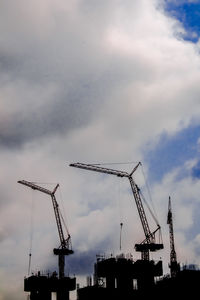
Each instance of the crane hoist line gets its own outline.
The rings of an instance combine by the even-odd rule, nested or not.
[[[62,278],[64,277],[65,257],[65,255],[69,255],[74,253],[72,249],[71,241],[71,237],[65,224],[59,208],[59,206],[55,196],[56,190],[58,189],[59,185],[59,184],[56,185],[53,191],[51,191],[43,187],[36,185],[35,183],[23,180],[18,181],[18,184],[19,183],[29,187],[33,189],[49,195],[51,196],[54,211],[56,220],[57,227],[59,235],[60,241],[60,245],[57,249],[55,247],[53,251],[55,255],[58,255],[59,273],[59,277]],[[65,228],[67,232],[67,236],[66,238],[63,231],[62,222],[65,226]]]
[[[136,183],[135,182],[132,177],[133,174],[141,164],[141,162],[139,162],[130,173],[123,171],[116,170],[108,168],[101,167],[96,165],[80,163],[72,163],[68,166],[89,170],[112,175],[115,175],[119,177],[124,177],[128,178],[135,201],[138,212],[143,229],[145,237],[145,239],[139,244],[135,244],[135,250],[141,252],[142,259],[147,260],[149,260],[149,252],[151,251],[153,252],[164,248],[163,243],[156,243],[156,235],[155,237],[156,232],[160,232],[161,228],[159,224],[157,222],[157,228],[153,231],[151,231],[148,222],[145,212],[140,194],[140,190]]]

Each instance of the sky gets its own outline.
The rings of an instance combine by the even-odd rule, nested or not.
[[[142,164],[134,174],[134,179],[144,192],[145,198],[155,211],[162,229],[164,249],[152,255],[152,259],[163,259],[164,270],[169,273],[169,234],[166,222],[169,196],[172,202],[176,253],[181,264],[200,264],[200,234],[199,230],[200,204],[199,196],[200,186],[200,102],[199,98],[200,58],[200,17],[199,13],[200,1],[156,0],[112,0],[108,1],[74,0],[69,1],[59,0],[21,0],[17,1],[1,0],[0,7],[0,159],[1,166],[0,185],[1,190],[0,207],[0,300],[19,300],[28,298],[23,289],[23,278],[27,276],[29,253],[32,252],[31,271],[57,270],[57,258],[53,256],[52,249],[60,245],[51,200],[48,196],[18,184],[18,180],[34,181],[52,191],[58,182],[60,186],[56,193],[57,200],[66,218],[74,252],[66,261],[66,274],[77,275],[77,282],[84,284],[85,277],[92,274],[97,254],[120,255],[119,243],[120,223],[123,222],[122,251],[133,255],[134,259],[141,258],[134,250],[134,244],[145,239],[129,184],[126,179],[68,167],[71,162],[102,163],[107,167],[130,172],[140,160]],[[156,226],[149,219],[152,230]]]

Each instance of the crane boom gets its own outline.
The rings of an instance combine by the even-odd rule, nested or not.
[[[56,221],[58,231],[60,240],[60,247],[58,249],[54,248],[54,254],[59,256],[59,276],[60,278],[64,277],[64,266],[65,264],[64,259],[64,255],[68,255],[73,253],[72,249],[71,248],[71,238],[67,230],[68,235],[66,239],[64,236],[61,219],[61,214],[59,208],[59,206],[56,200],[55,193],[57,189],[59,186],[59,184],[56,185],[53,191],[51,191],[47,189],[37,185],[34,183],[28,181],[22,180],[21,180],[17,182],[19,183],[41,192],[50,195],[51,197],[54,210]]]
[[[149,258],[149,251],[155,251],[163,248],[163,244],[156,244],[155,241],[155,232],[160,229],[160,227],[157,223],[158,228],[153,232],[151,232],[149,226],[144,209],[140,195],[140,190],[134,181],[132,177],[133,173],[137,170],[138,166],[142,164],[141,163],[140,161],[135,167],[130,174],[127,172],[112,169],[108,168],[100,167],[96,165],[80,163],[71,163],[70,166],[73,167],[104,173],[118,176],[119,177],[127,177],[129,180],[131,187],[132,192],[136,203],[137,208],[144,232],[145,236],[145,240],[140,244],[136,244],[135,247],[136,251],[141,251],[142,255],[142,258],[148,260]]]
[[[130,175],[129,179],[131,187],[135,200],[139,215],[142,225],[143,229],[146,239],[147,242],[150,243],[152,238],[152,235],[149,226],[144,209],[140,196],[139,192],[140,192],[139,188],[136,184],[131,176]]]
[[[101,167],[94,165],[90,164],[78,163],[71,163],[70,166],[73,167],[89,170],[98,172],[103,173],[105,173],[115,175],[121,177],[129,177],[129,174],[126,172],[116,170],[108,168]]]
[[[21,181],[18,181],[18,183],[25,185],[33,189],[33,190],[37,190],[47,194],[51,196],[53,193],[54,195],[56,191],[59,185],[60,184],[57,184],[53,191],[51,191],[43,187],[39,186],[34,183],[27,181],[23,180],[19,180]]]

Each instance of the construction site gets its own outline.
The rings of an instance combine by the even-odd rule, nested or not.
[[[133,179],[133,175],[141,164],[140,161],[130,173],[103,167],[91,164],[75,163],[70,164],[71,167],[127,178],[135,203],[144,235],[140,242],[135,244],[135,251],[141,253],[140,259],[134,259],[134,255],[127,255],[123,254],[106,256],[97,254],[92,276],[88,276],[86,286],[80,288],[75,276],[71,277],[65,275],[65,256],[72,255],[74,252],[71,245],[71,237],[61,212],[55,194],[59,184],[51,191],[34,183],[23,180],[17,182],[32,189],[46,194],[51,197],[60,243],[59,247],[53,249],[54,255],[58,256],[58,274],[55,272],[46,274],[36,273],[24,278],[24,290],[28,295],[28,299],[33,300],[51,300],[54,294],[57,300],[70,300],[70,291],[76,291],[76,300],[121,300],[146,299],[150,297],[157,299],[164,297],[188,296],[192,297],[198,295],[198,286],[200,282],[200,270],[192,266],[186,266],[181,267],[176,255],[174,234],[171,198],[169,197],[166,219],[169,229],[169,244],[170,248],[169,259],[169,272],[164,274],[162,260],[153,260],[149,257],[151,252],[158,252],[164,248],[161,236],[161,227],[155,217],[156,228],[151,231],[144,205],[144,200],[140,188]],[[29,265],[31,260],[31,252],[29,255]],[[122,229],[123,223],[119,223]],[[120,237],[120,249],[121,247],[121,235]],[[153,212],[150,211],[153,217]]]

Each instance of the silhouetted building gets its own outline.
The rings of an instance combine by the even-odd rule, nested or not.
[[[24,291],[29,292],[30,292],[30,300],[49,300],[53,299],[51,297],[53,292],[57,294],[57,300],[69,300],[69,292],[75,290],[76,288],[76,278],[72,278],[68,277],[58,278],[55,273],[55,272],[50,275],[41,275],[39,271],[38,274],[30,276],[30,277],[24,279]]]
[[[132,299],[140,294],[144,291],[150,290],[154,287],[155,283],[155,278],[163,275],[162,261],[157,262],[153,261],[140,260],[134,261],[132,259],[121,256],[122,257],[112,257],[108,259],[98,258],[95,264],[94,269],[94,285],[83,288],[77,290],[77,294],[78,300],[98,300],[125,299],[127,300]]]

